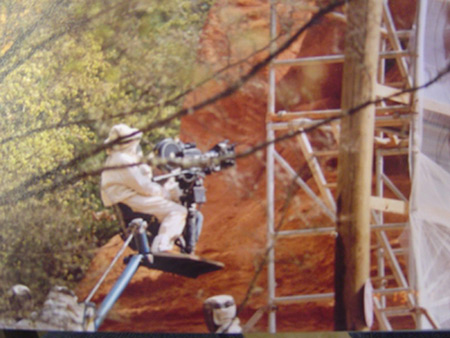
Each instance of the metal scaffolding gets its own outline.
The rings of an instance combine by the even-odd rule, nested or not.
[[[372,273],[371,279],[373,287],[373,311],[380,330],[393,330],[392,318],[399,316],[410,317],[417,329],[419,324],[416,316],[420,313],[425,315],[433,327],[438,327],[425,310],[417,307],[416,297],[417,291],[411,289],[405,271],[405,251],[398,243],[400,234],[408,225],[408,198],[389,176],[385,169],[385,161],[396,157],[405,162],[410,153],[410,132],[416,110],[416,98],[414,93],[396,95],[399,91],[414,87],[416,83],[416,73],[415,64],[419,51],[415,42],[419,32],[420,23],[417,19],[412,27],[406,30],[398,30],[387,0],[384,0],[383,7],[378,82],[376,88],[377,98],[391,98],[377,103],[374,140],[376,159],[374,178],[375,190],[371,199],[372,219],[371,223],[372,235],[372,254],[376,261],[370,264],[376,267],[376,273]],[[321,157],[337,157],[337,147],[339,140],[339,119],[322,124],[334,137],[334,145],[328,149],[315,150],[309,133],[301,133],[295,140],[305,159],[313,179],[307,182],[301,178],[272,142],[267,149],[267,245],[269,249],[268,266],[268,326],[271,333],[276,332],[276,310],[285,304],[311,302],[332,301],[334,296],[333,292],[313,294],[292,295],[280,297],[276,283],[276,265],[281,264],[276,262],[277,239],[283,237],[332,234],[335,230],[334,226],[278,231],[274,228],[278,213],[275,206],[275,193],[276,169],[287,173],[315,203],[320,210],[332,223],[336,223],[335,183],[327,181],[331,175],[325,173]],[[341,63],[345,60],[343,55],[321,55],[294,59],[274,59],[270,65],[269,76],[268,108],[266,129],[268,142],[274,141],[277,132],[290,132],[322,123],[331,117],[338,117],[341,113],[341,109],[329,109],[289,112],[278,110],[276,104],[277,68],[284,66],[297,67],[305,67],[318,64]],[[279,26],[277,11],[278,1],[270,0],[270,37],[272,42],[271,51],[275,52]],[[345,21],[345,8],[342,13],[329,14]],[[417,18],[420,18],[422,0],[417,3]],[[388,222],[393,214],[400,215],[393,219],[403,219],[399,222]],[[387,76],[388,70],[397,74],[394,80]],[[409,179],[406,172],[403,179]],[[301,243],[302,237],[296,239]]]

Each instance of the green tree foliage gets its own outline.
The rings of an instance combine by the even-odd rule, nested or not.
[[[117,1],[95,0],[38,0],[30,1],[4,0],[0,5],[0,194],[15,191],[0,208],[0,298],[7,288],[17,283],[27,284],[40,297],[46,294],[50,286],[58,283],[72,286],[82,277],[94,249],[117,232],[117,224],[109,218],[100,221],[91,216],[103,208],[99,199],[99,177],[90,177],[47,194],[43,193],[27,198],[29,191],[41,191],[63,177],[55,175],[40,176],[64,165],[94,146],[102,143],[113,123],[124,122],[139,127],[166,116],[179,108],[182,103],[181,99],[171,100],[189,87],[196,55],[195,45],[212,0],[127,0]],[[103,153],[81,161],[59,173],[67,176],[101,167],[105,157]],[[175,136],[179,129],[176,121],[155,130],[144,138],[147,147],[163,137]]]

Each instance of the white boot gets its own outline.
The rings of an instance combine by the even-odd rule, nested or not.
[[[166,234],[160,234],[155,237],[152,244],[151,248],[151,252],[154,253],[169,251],[173,248],[173,243],[171,243],[170,237]]]

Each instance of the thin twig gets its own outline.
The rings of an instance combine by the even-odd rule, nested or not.
[[[163,119],[149,123],[146,127],[141,128],[141,132],[148,132],[154,129],[165,125],[174,120],[204,108],[220,100],[230,96],[236,92],[246,83],[271,62],[274,58],[282,53],[308,29],[316,24],[328,13],[345,3],[345,1],[337,1],[314,14],[310,20],[298,30],[278,48],[275,52],[270,54],[264,59],[255,65],[242,77],[221,92],[191,107],[185,108]],[[35,196],[40,196],[47,192],[51,192],[58,188],[63,184],[69,184],[77,181],[77,175],[66,180],[64,178],[58,181],[54,176],[63,171],[72,168],[81,162],[96,155],[121,141],[118,140],[112,143],[99,145],[90,151],[80,154],[69,161],[65,163],[60,163],[54,168],[39,176],[34,176],[18,186],[4,193],[0,197],[0,206],[29,198]],[[57,182],[46,188],[37,191],[25,192],[29,187],[46,180],[52,180]],[[87,175],[83,174],[78,176],[80,178]]]

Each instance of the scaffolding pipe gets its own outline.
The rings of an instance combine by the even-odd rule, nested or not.
[[[275,220],[274,214],[275,210],[274,201],[275,187],[274,158],[275,146],[272,142],[275,138],[275,134],[269,123],[267,130],[267,140],[270,144],[267,148],[267,205],[267,248],[268,252],[267,263],[268,289],[268,328],[270,333],[276,333],[276,310],[274,304],[276,282],[275,277],[275,240],[274,236],[275,230],[274,226]],[[276,103],[275,93],[276,75],[272,60],[269,69],[269,91],[268,95],[267,110],[269,115],[275,113],[275,101]],[[274,53],[277,49],[276,40],[276,0],[270,0],[270,53]]]
[[[324,293],[320,294],[316,294],[302,295],[291,296],[277,297],[275,298],[276,304],[281,304],[300,303],[318,301],[327,301],[333,300],[334,294],[335,293]]]
[[[384,173],[384,158],[379,150],[376,151],[376,196],[383,197],[384,188],[383,184],[382,177]],[[385,269],[384,250],[382,246],[378,243],[377,254],[377,261],[378,277],[382,280],[385,276]],[[382,211],[376,212],[377,218],[377,224],[383,224],[384,220]],[[386,308],[386,297],[382,296],[380,300],[380,304],[381,308]],[[384,290],[384,286],[381,282],[380,288]]]
[[[273,143],[268,146],[267,153],[267,228],[267,248],[268,252],[267,263],[268,287],[268,304],[269,308],[268,315],[269,333],[276,333],[276,316],[275,309],[273,305],[273,301],[275,297],[275,287],[276,283],[275,278],[275,258],[274,247],[275,243],[274,238],[275,231],[274,226],[275,219],[274,218],[274,195],[275,191],[274,182],[274,145]],[[268,141],[272,140],[274,136],[272,131],[268,130]]]
[[[417,3],[416,30],[414,66],[414,86],[418,87],[422,84],[423,78],[424,63],[423,52],[425,49],[425,31],[426,13],[428,6],[428,0],[419,0]],[[416,169],[416,159],[421,147],[421,119],[423,108],[423,98],[421,94],[417,92],[413,94],[413,108],[416,113],[412,121],[412,125],[410,133],[410,150],[409,157],[410,169],[410,176],[414,180]],[[414,282],[417,286],[417,292],[414,296],[417,306],[421,306],[420,294],[421,288],[421,275],[416,275]],[[422,314],[419,312],[416,316],[417,329],[422,329],[424,323],[423,322]],[[418,267],[414,261],[414,243],[411,239],[412,247],[409,264],[414,264],[414,271]],[[414,276],[410,276],[410,280],[412,280]]]
[[[376,297],[373,297],[374,311],[374,313],[377,319],[381,329],[384,331],[392,331],[392,327],[389,322],[385,313],[382,312],[382,307],[379,301]]]
[[[321,110],[297,111],[286,112],[288,111],[279,111],[272,116],[276,117],[305,119],[306,118],[310,118],[316,115],[321,116],[321,119],[316,120],[322,120],[327,118],[340,117],[343,113],[342,109],[323,109]],[[404,105],[392,105],[390,106],[379,106],[375,108],[377,114],[382,114],[392,112],[410,111],[411,107]],[[409,115],[405,114],[400,116],[377,116],[377,120],[393,120],[404,119],[407,123],[411,118]],[[277,122],[281,125],[284,123],[289,123],[294,121],[287,122]],[[278,128],[280,127],[274,125]],[[300,122],[304,123],[303,121]]]
[[[384,182],[391,191],[401,200],[405,202],[408,202],[408,200],[404,195],[395,185],[385,174],[382,174],[381,176],[382,182]]]
[[[408,287],[407,281],[404,275],[392,249],[389,243],[386,233],[384,231],[380,231],[376,233],[379,240],[386,253],[389,260],[393,268],[393,273],[395,277],[398,284],[402,287]],[[410,306],[413,307],[415,306],[415,302],[414,295],[408,294],[407,300]]]
[[[345,57],[341,53],[336,55],[318,56],[298,58],[294,59],[290,59],[278,60],[274,61],[274,66],[307,66],[320,64],[343,63]],[[379,56],[384,59],[388,59],[395,58],[410,56],[410,52],[405,50],[401,50],[399,51],[393,51],[383,52],[379,53]]]
[[[267,188],[268,240],[267,245],[269,250],[268,261],[268,292],[269,332],[276,333],[275,304],[309,301],[321,301],[331,294],[302,295],[298,296],[276,297],[275,292],[276,286],[274,252],[275,239],[301,235],[328,235],[336,234],[336,227],[325,227],[310,229],[297,229],[275,232],[275,207],[274,203],[275,185],[275,160],[292,175],[298,176],[294,170],[276,150],[272,143],[267,149]],[[267,140],[270,142],[275,139],[275,131],[289,130],[312,127],[317,123],[324,123],[329,118],[339,118],[342,113],[342,109],[328,109],[296,112],[276,111],[275,99],[276,87],[275,68],[286,66],[303,66],[341,62],[345,61],[342,55],[332,55],[283,60],[273,60],[270,65],[269,73],[268,113],[266,122],[267,130]],[[392,249],[384,231],[407,227],[409,222],[384,224],[381,216],[376,218],[376,224],[370,226],[370,230],[377,232],[379,254],[377,258],[383,261],[378,270],[384,270],[387,264],[391,265],[394,271],[395,279],[401,287],[388,289],[375,290],[377,297],[374,297],[374,310],[381,328],[385,330],[393,330],[379,301],[384,296],[398,292],[407,292],[410,305],[415,303],[410,301],[412,296],[395,255],[399,250]],[[401,127],[408,127],[413,117],[410,104],[397,104],[389,106],[390,102],[383,101],[376,108],[375,127],[382,132],[380,128]],[[393,51],[382,51],[377,54],[380,59],[395,58],[402,68],[405,59],[415,54],[409,49],[404,51],[398,43],[400,39],[412,37],[412,30],[397,31],[393,25],[391,13],[386,3],[382,0],[385,20],[387,26],[382,33],[388,38],[390,43],[394,40]],[[276,34],[276,0],[270,0],[270,14],[271,54],[276,48],[275,40]],[[399,198],[405,201],[404,196],[382,170],[377,175],[377,184],[382,187],[384,183]],[[407,148],[390,150],[380,149],[379,156],[397,156],[409,153]],[[305,182],[297,177],[297,183],[312,193],[311,197],[316,201],[324,203],[309,187]],[[396,83],[390,82],[386,85],[397,88],[404,86],[403,82]],[[382,281],[389,278],[383,272],[381,276],[374,278]],[[329,151],[324,151],[323,156],[336,155]],[[384,193],[382,188],[377,194],[382,197]],[[380,83],[385,84],[383,80],[383,74],[381,74]],[[424,1],[418,0],[419,7]],[[313,152],[317,157],[321,152]]]
[[[277,232],[276,234],[279,239],[286,237],[300,236],[309,235],[336,235],[336,227],[319,227],[317,228],[298,229],[286,230],[282,230]],[[371,230],[396,230],[404,228],[409,224],[404,222],[402,223],[390,223],[371,225]]]
[[[318,204],[332,221],[336,221],[336,217],[334,212],[328,208],[328,207],[312,190],[304,181],[304,180],[300,178],[293,168],[275,151],[274,152],[275,158],[286,171],[294,178],[296,183]]]
[[[388,31],[388,35],[387,36],[391,44],[396,51],[402,50],[402,46],[400,41],[397,35],[395,26],[394,21],[390,12],[388,2],[387,0],[383,0],[383,17],[386,27]],[[409,73],[408,66],[404,57],[398,56],[397,55],[396,60],[401,74],[407,81],[407,87],[412,87],[412,81]]]

